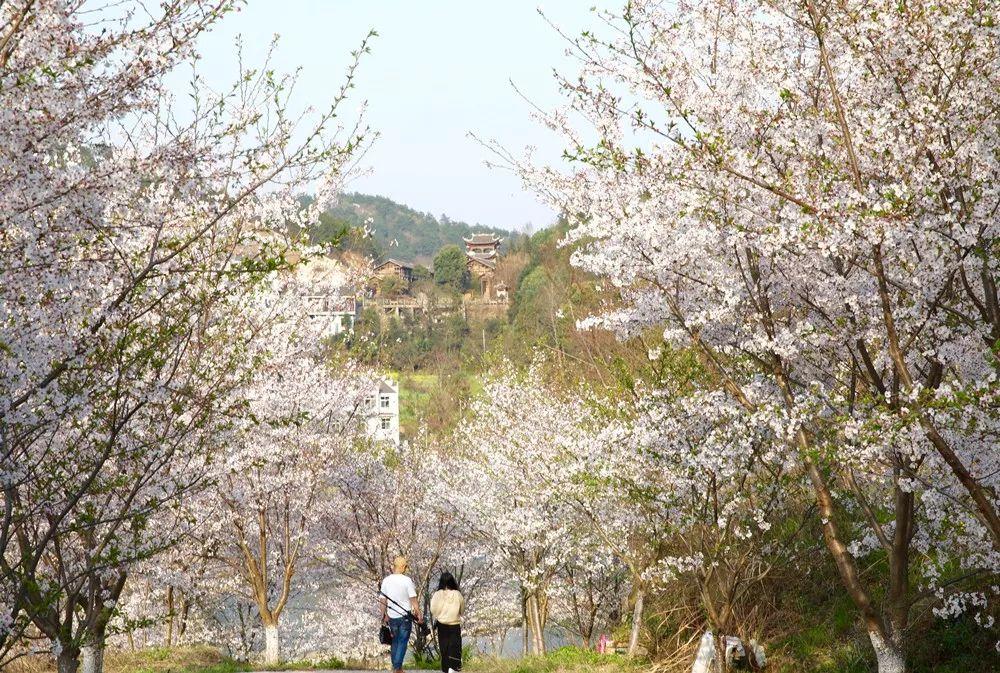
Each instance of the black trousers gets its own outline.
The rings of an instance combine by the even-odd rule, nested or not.
[[[438,623],[437,628],[438,642],[441,653],[441,667],[442,673],[446,673],[450,668],[460,672],[462,661],[462,650],[461,629],[460,625],[450,625]]]

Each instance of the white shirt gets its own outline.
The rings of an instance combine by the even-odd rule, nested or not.
[[[384,578],[381,584],[381,592],[391,600],[387,601],[387,610],[389,618],[398,618],[405,617],[410,608],[410,598],[414,598],[418,595],[413,581],[406,575],[395,573]],[[405,610],[397,606],[394,602],[402,606]]]

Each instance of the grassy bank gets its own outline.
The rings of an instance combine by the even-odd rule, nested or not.
[[[106,657],[105,673],[238,673],[266,670],[298,671],[324,669],[363,668],[352,663],[338,660],[287,662],[277,669],[235,661],[225,657],[216,649],[208,647],[183,647],[179,648],[157,648],[135,651],[109,651]],[[632,662],[620,656],[610,655],[605,656],[576,648],[562,648],[542,657],[529,657],[513,660],[489,658],[473,658],[467,662],[464,670],[475,673],[584,673],[592,671],[599,673],[637,673],[651,669],[645,662]],[[48,657],[21,658],[3,673],[55,673],[54,662]],[[424,666],[431,667],[435,662],[426,662]],[[409,665],[408,670],[418,670]]]
[[[347,667],[347,663],[338,659],[287,662],[276,668],[236,661],[225,656],[216,648],[204,646],[193,647],[153,648],[131,651],[109,650],[106,655],[104,673],[240,673],[264,670],[281,670],[290,671],[340,669]],[[56,669],[52,657],[25,657],[14,662],[2,673],[55,673]]]

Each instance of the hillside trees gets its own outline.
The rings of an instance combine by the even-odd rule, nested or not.
[[[337,203],[322,213],[318,225],[310,229],[310,238],[316,244],[324,243],[342,227],[371,230],[371,236],[363,240],[345,240],[343,245],[363,253],[372,250],[382,254],[388,254],[410,262],[429,262],[439,249],[447,245],[461,245],[463,237],[469,237],[473,232],[490,231],[508,240],[517,234],[511,231],[453,220],[443,214],[439,219],[428,213],[422,213],[386,197],[347,192],[338,198]]]
[[[1000,536],[996,434],[995,310],[998,145],[996,72],[984,65],[997,60],[996,7],[987,3],[943,2],[930,7],[894,3],[804,2],[779,8],[766,1],[696,3],[631,2],[609,21],[620,31],[606,40],[590,32],[572,43],[581,62],[581,80],[564,81],[569,106],[600,139],[586,144],[562,110],[545,121],[564,136],[577,166],[568,174],[523,165],[523,176],[573,220],[569,240],[581,242],[573,261],[621,288],[629,305],[592,321],[626,335],[659,325],[667,342],[698,352],[713,381],[752,417],[771,425],[810,482],[828,552],[864,623],[882,671],[905,671],[906,632],[914,603],[936,593],[942,615],[987,599],[962,594],[963,581],[997,571]],[[886,558],[887,572],[874,577],[858,564],[875,550]]]

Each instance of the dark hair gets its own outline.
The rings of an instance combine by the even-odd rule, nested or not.
[[[438,589],[443,590],[447,589],[452,590],[459,590],[459,586],[454,576],[450,572],[444,571],[440,577]]]

